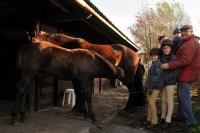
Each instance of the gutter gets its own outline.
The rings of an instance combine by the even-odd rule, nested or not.
[[[126,37],[115,28],[103,18],[93,9],[83,0],[75,0],[78,4],[87,10],[94,15],[99,19],[110,28],[115,32],[121,37],[125,40],[130,44],[136,48],[137,50],[141,49],[137,46]],[[92,15],[89,16],[92,17]],[[89,19],[88,17],[87,19]]]

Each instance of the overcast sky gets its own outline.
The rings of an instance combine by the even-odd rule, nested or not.
[[[135,15],[138,13],[136,12],[141,12],[143,6],[144,7],[146,5],[150,8],[156,9],[156,4],[157,2],[161,2],[164,0],[90,0],[94,5],[98,7],[98,8],[107,18],[111,20],[114,25],[116,26],[125,34],[131,39],[133,40],[133,38],[127,28],[132,25],[135,21]],[[198,1],[199,0],[165,0],[167,1],[174,2],[172,1],[177,1],[183,4],[185,12],[191,17],[192,24],[194,28],[194,34],[200,36],[200,5]]]

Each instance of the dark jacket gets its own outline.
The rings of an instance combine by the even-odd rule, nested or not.
[[[192,35],[187,38],[183,40],[183,43],[180,47],[176,53],[177,60],[169,63],[169,69],[173,70],[174,69],[181,68],[181,72],[179,76],[178,77],[178,81],[187,82],[193,82],[198,80],[199,78],[200,72],[199,67],[200,69],[200,48],[199,44],[197,45],[194,44],[195,40],[195,39],[194,35]]]
[[[174,37],[173,40],[173,47],[174,45],[173,51],[175,55],[177,51],[178,50],[182,43],[182,41],[181,37]]]
[[[177,80],[178,76],[180,73],[180,69],[175,69],[173,70],[165,70],[163,71],[164,85],[176,85]],[[174,55],[163,55],[161,59],[161,63],[168,63],[172,61],[175,61],[176,60],[176,56]]]
[[[163,81],[163,71],[160,66],[161,64],[160,60],[152,62],[152,66],[150,68],[148,72],[148,75],[146,85],[147,90],[158,89],[156,90],[161,90],[163,87],[164,86]]]

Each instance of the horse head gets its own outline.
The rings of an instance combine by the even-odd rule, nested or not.
[[[77,38],[73,37],[65,35],[66,34],[57,33],[53,33],[55,34],[51,34],[48,38],[47,40],[52,43],[63,47],[66,48],[72,49],[76,48],[80,48],[80,44],[86,40],[79,38]]]
[[[40,33],[36,33],[35,38],[36,38],[42,41],[46,41],[50,35],[49,33],[42,31]]]
[[[116,78],[120,79],[118,78],[124,78],[125,76],[124,70],[120,67],[116,67],[116,72],[117,70],[116,74]]]

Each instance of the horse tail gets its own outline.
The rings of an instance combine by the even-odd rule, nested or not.
[[[17,71],[21,71],[22,68],[21,68],[23,60],[23,51],[24,50],[20,49],[17,54],[16,61],[16,65]]]
[[[115,67],[111,62],[102,56],[98,53],[93,51],[93,52],[96,56],[101,62],[101,65],[104,65],[108,67],[109,71],[109,73],[110,71],[113,77],[111,78],[115,77],[113,78],[117,78],[124,77],[124,70],[119,67]],[[103,64],[102,63],[103,61]]]
[[[137,101],[138,103],[136,104],[140,105],[144,105],[145,103],[144,98],[145,100],[144,87],[143,82],[143,78],[145,71],[144,65],[143,65],[140,63],[138,63],[138,65],[134,79],[134,92],[138,94],[135,96],[141,97],[139,98],[143,100]]]
[[[29,47],[30,44],[26,44],[22,46],[21,47],[18,52],[16,58],[16,65],[17,71],[22,71],[23,61],[24,53],[26,48]]]

